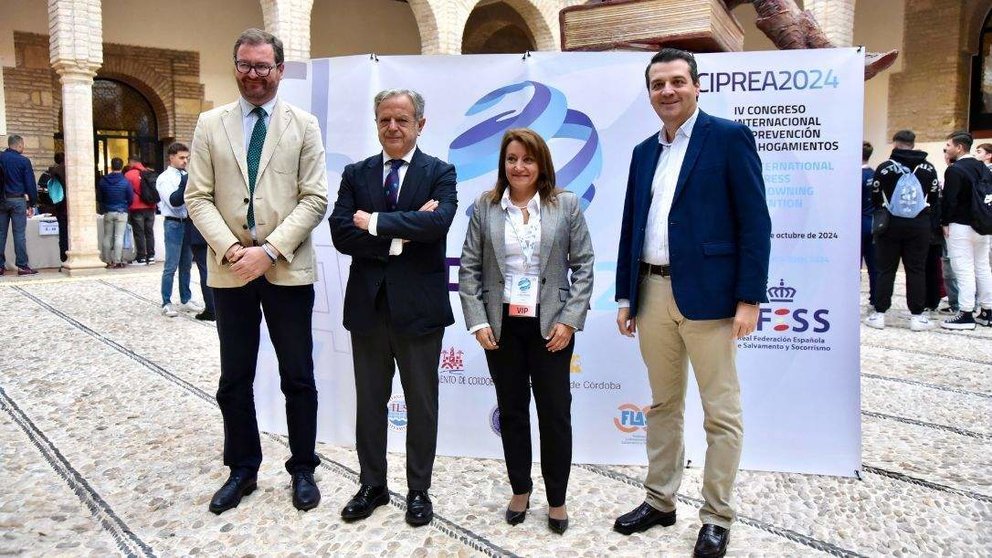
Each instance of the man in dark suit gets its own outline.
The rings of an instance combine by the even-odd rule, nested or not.
[[[687,52],[667,47],[653,57],[645,73],[651,104],[662,121],[662,129],[634,148],[626,193],[616,273],[617,322],[620,333],[631,338],[640,327],[639,340],[652,391],[652,404],[647,416],[647,451],[649,459],[645,503],[617,519],[613,528],[624,535],[675,522],[676,495],[684,465],[683,418],[688,360],[692,362],[703,405],[708,446],[704,468],[702,522],[694,553],[698,557],[724,556],[734,515],[730,497],[741,453],[742,429],[739,386],[735,365],[736,340],[756,330],[760,302],[767,302],[766,293],[771,229],[758,154],[752,133],[743,125],[708,115],[698,109],[699,80],[695,58]]]
[[[446,237],[457,207],[455,167],[420,151],[415,144],[424,126],[424,100],[420,94],[410,90],[389,90],[379,93],[374,100],[376,123],[383,152],[344,168],[338,197],[329,221],[335,248],[353,257],[344,302],[344,326],[351,332],[357,396],[356,444],[361,470],[361,488],[340,513],[346,521],[367,518],[375,508],[388,502],[386,479],[387,404],[391,393],[394,365],[399,369],[408,417],[407,442],[407,523],[416,526],[429,523],[434,515],[428,494],[436,448],[438,401],[438,365],[444,328],[454,322],[449,300],[445,255]]]

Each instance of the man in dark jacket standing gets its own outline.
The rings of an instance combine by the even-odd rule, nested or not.
[[[868,164],[874,148],[870,142],[863,141],[861,185],[862,201],[861,257],[869,277],[869,303],[873,308],[876,303],[877,277],[878,273],[876,261],[874,244],[871,232],[874,207],[872,196],[874,181],[874,169]]]
[[[892,137],[893,148],[890,158],[877,167],[874,176],[872,198],[875,207],[886,207],[890,212],[888,228],[875,236],[876,259],[879,271],[874,312],[870,313],[865,325],[878,329],[885,328],[885,313],[890,308],[896,272],[901,258],[906,275],[907,304],[912,315],[909,323],[911,331],[923,331],[931,328],[929,316],[924,312],[925,298],[925,268],[930,242],[932,212],[939,211],[939,183],[935,167],[926,160],[926,152],[915,149],[915,133],[909,130],[901,130]],[[918,196],[918,206],[923,208],[914,215],[899,216],[900,211],[895,208],[914,196]],[[908,181],[913,187],[904,189],[904,181]]]
[[[941,327],[947,329],[974,330],[976,323],[987,326],[992,325],[992,271],[989,260],[990,236],[980,234],[973,228],[972,197],[975,183],[990,172],[985,165],[970,154],[973,138],[968,132],[958,131],[948,136],[944,151],[956,161],[945,170],[945,179],[941,221],[951,263],[957,283],[959,310],[955,316],[942,322]],[[973,313],[976,305],[976,285],[978,302],[982,309],[976,317]]]
[[[4,275],[6,263],[5,251],[8,227],[13,230],[17,272],[18,276],[38,273],[29,266],[25,234],[27,218],[31,213],[37,202],[37,185],[30,160],[22,154],[24,147],[23,137],[11,134],[8,138],[8,148],[0,156],[0,170],[4,177],[4,187],[0,195],[0,276]]]
[[[123,268],[123,246],[128,218],[128,208],[133,200],[134,194],[130,184],[122,174],[123,160],[116,157],[111,160],[111,172],[102,178],[98,186],[97,196],[103,215],[103,251],[107,256],[107,268]]]

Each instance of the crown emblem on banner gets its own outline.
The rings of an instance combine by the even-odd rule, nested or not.
[[[785,286],[784,279],[780,279],[779,286],[767,288],[767,292],[770,302],[793,302],[795,296],[797,291],[794,287]]]

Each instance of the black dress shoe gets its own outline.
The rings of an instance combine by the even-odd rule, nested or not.
[[[306,511],[314,508],[319,504],[321,497],[320,492],[314,480],[313,472],[297,472],[292,475],[293,503],[298,510]]]
[[[257,488],[256,475],[242,472],[232,472],[225,484],[214,494],[209,505],[209,510],[216,514],[220,514],[227,510],[234,508],[238,506],[243,496],[249,495]]]
[[[349,521],[363,519],[369,517],[377,507],[384,505],[389,502],[389,494],[386,486],[375,486],[363,484],[355,495],[347,504],[340,513],[342,518]]]
[[[421,526],[430,523],[433,518],[433,514],[432,503],[426,491],[420,490],[409,490],[407,497],[407,511],[405,517],[406,522],[412,526]]]
[[[505,518],[507,523],[511,525],[515,525],[520,523],[524,521],[526,517],[527,511],[529,508],[529,493],[528,498],[526,505],[525,510],[521,511],[515,511],[507,507],[505,514]]]
[[[719,526],[711,524],[704,524],[700,530],[697,539],[694,549],[694,558],[719,558],[724,556],[726,552],[729,540],[729,530]]]
[[[195,319],[202,321],[216,321],[215,313],[205,310],[195,315]]]
[[[548,526],[551,531],[561,535],[567,530],[569,523],[567,516],[565,519],[556,519],[549,516],[548,519]]]
[[[624,535],[628,535],[638,532],[644,531],[656,525],[669,526],[673,525],[676,520],[676,514],[675,510],[668,512],[663,512],[656,509],[644,502],[632,511],[617,518],[614,524],[614,530]]]

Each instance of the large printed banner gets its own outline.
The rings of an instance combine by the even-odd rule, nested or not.
[[[374,93],[387,88],[418,89],[426,99],[426,125],[419,148],[457,165],[459,209],[448,236],[449,273],[456,323],[446,331],[439,363],[440,413],[439,454],[502,458],[496,398],[482,349],[466,331],[457,294],[457,266],[472,201],[495,182],[500,137],[507,128],[527,126],[540,132],[552,148],[559,185],[580,195],[596,253],[595,289],[585,331],[578,332],[572,370],[574,461],[607,464],[645,464],[645,412],[652,400],[637,342],[619,335],[615,323],[614,272],[625,187],[633,145],[659,130],[660,122],[649,104],[643,75],[650,53],[534,53],[530,55],[346,57],[289,65],[280,92],[282,98],[315,114],[321,123],[327,152],[329,199],[334,202],[343,166],[379,152],[372,103]],[[767,197],[773,224],[768,304],[763,305],[757,332],[738,343],[745,427],[743,468],[852,476],[860,466],[859,331],[860,145],[862,136],[863,54],[856,49],[699,54],[702,111],[742,122],[753,129],[762,160]],[[314,324],[316,377],[320,397],[318,439],[335,444],[354,444],[355,397],[349,333],[342,327],[342,306],[350,258],[334,251],[326,222],[315,230],[319,267]],[[272,347],[264,343],[255,390],[261,426],[270,431],[285,433],[284,406]],[[706,448],[698,393],[691,379],[686,408],[686,456],[693,466],[702,465]],[[390,450],[403,451],[407,421],[398,373],[388,411]],[[538,440],[536,415],[533,424],[535,446]]]

